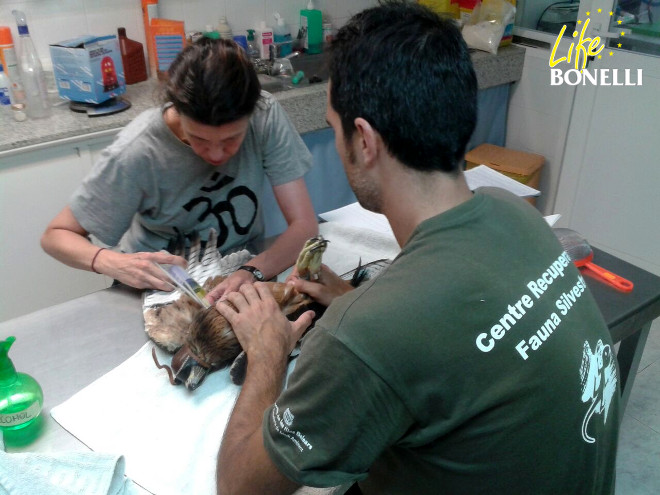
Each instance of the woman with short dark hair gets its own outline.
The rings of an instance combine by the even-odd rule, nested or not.
[[[133,287],[169,290],[171,286],[154,262],[186,266],[183,258],[163,252],[174,239],[200,235],[204,241],[212,228],[218,232],[218,249],[223,254],[250,247],[264,235],[260,197],[266,177],[289,226],[271,247],[251,260],[249,268],[232,273],[213,293],[214,298],[260,278],[271,278],[292,265],[304,242],[317,232],[317,223],[303,177],[311,166],[311,155],[278,102],[269,94],[262,91],[254,68],[242,49],[232,41],[203,39],[180,52],[170,67],[164,87],[164,105],[142,113],[121,131],[111,145],[106,148],[90,173],[72,196],[69,204],[51,222],[41,239],[43,250],[67,265],[104,274]],[[92,234],[103,243],[116,249],[100,249],[88,240]]]

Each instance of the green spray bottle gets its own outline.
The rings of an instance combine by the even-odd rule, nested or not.
[[[8,351],[16,339],[12,336],[0,342],[0,430],[7,432],[23,429],[34,423],[41,412],[43,404],[43,391],[35,379],[24,373],[17,372],[12,362],[8,356]]]

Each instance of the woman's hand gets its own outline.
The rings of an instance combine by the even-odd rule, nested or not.
[[[236,270],[215,287],[206,295],[206,299],[212,304],[225,299],[227,294],[238,291],[243,285],[255,283],[255,277],[247,270]]]
[[[299,278],[296,270],[287,278],[286,282],[292,284],[298,291],[308,295],[317,302],[327,307],[336,298],[354,289],[350,283],[342,279],[324,264],[322,264],[319,279],[315,281],[309,281]]]
[[[185,269],[188,265],[184,258],[164,252],[154,252],[120,253],[108,250],[101,250],[94,261],[94,270],[115,279],[127,285],[140,289],[155,289],[165,291],[171,291],[174,287],[167,275],[154,263],[176,265]]]

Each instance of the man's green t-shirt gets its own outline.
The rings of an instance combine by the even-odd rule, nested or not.
[[[303,341],[301,355],[285,390],[263,418],[265,448],[279,469],[290,479],[309,486],[331,486],[358,480],[365,494],[410,494],[613,493],[619,412],[619,395],[616,359],[609,333],[589,289],[542,218],[529,204],[497,189],[478,191],[470,201],[420,224],[391,266],[378,277],[334,302]]]

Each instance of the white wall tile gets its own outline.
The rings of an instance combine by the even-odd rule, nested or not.
[[[183,7],[183,19],[186,31],[204,31],[208,24],[214,29],[218,28],[217,27],[220,17],[226,15],[226,3],[232,0],[223,1],[225,0],[197,0],[195,1],[185,1],[181,2]]]
[[[291,32],[292,37],[296,37],[299,29],[300,21],[300,10],[306,8],[306,3],[301,0],[265,0],[265,9],[267,20],[271,26],[275,26],[275,20],[273,16],[273,12],[278,12],[284,19]]]
[[[270,21],[272,17],[272,12],[268,12],[269,18],[267,19],[266,15],[265,0],[228,0],[226,7],[226,13],[227,19],[232,28],[234,34],[246,34],[246,29],[254,29],[258,25],[259,21],[264,20]]]
[[[50,66],[49,44],[71,38],[88,32],[87,19],[83,0],[67,0],[57,1],[51,0],[49,1],[29,1],[10,3],[1,3],[0,8],[0,24],[10,26],[17,50],[20,46],[15,20],[12,14],[13,9],[21,10],[25,13],[30,34],[38,54],[46,66]]]
[[[525,58],[522,77],[513,86],[510,96],[507,126],[506,146],[510,148],[540,154],[546,158],[541,180],[540,188],[542,195],[537,202],[537,207],[546,214],[553,213],[566,140],[566,134],[573,103],[574,87],[564,86],[551,86],[549,75],[549,51],[531,48],[527,48]]]
[[[140,2],[133,0],[114,0],[110,2],[97,0],[85,0],[84,4],[86,13],[87,23],[87,30],[84,34],[106,35],[117,34],[117,28],[122,27],[126,28],[128,38],[139,42],[145,45],[144,28]]]

